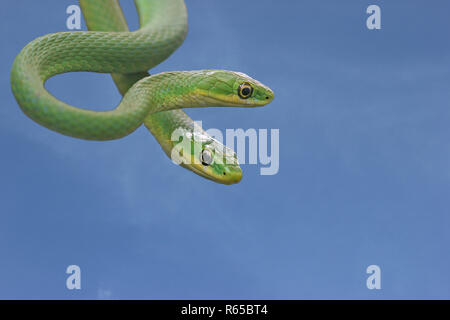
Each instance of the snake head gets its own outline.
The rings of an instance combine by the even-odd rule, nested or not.
[[[196,86],[195,93],[200,96],[206,104],[220,106],[243,107],[254,107],[268,105],[274,98],[274,93],[269,87],[243,73],[230,71],[218,70],[202,70],[198,72],[198,81],[194,81]]]
[[[238,183],[242,177],[242,171],[239,165],[236,153],[232,150],[202,131],[185,131],[182,137],[172,150],[171,155],[172,160],[184,167],[203,177],[216,182],[228,185]]]

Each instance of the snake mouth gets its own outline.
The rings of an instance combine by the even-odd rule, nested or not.
[[[273,94],[267,93],[267,94],[264,99],[258,100],[260,99],[251,99],[245,100],[238,97],[237,96],[225,97],[218,98],[217,101],[219,101],[227,106],[234,107],[259,107],[264,106],[270,103],[273,99]]]
[[[202,95],[202,99],[206,105],[214,106],[235,107],[259,107],[264,106],[268,104],[273,100],[274,96],[273,92],[270,89],[265,95],[264,99],[243,99],[235,95],[227,96],[229,95],[211,95],[208,91],[198,90],[198,94]]]
[[[228,169],[228,174],[224,172],[222,176],[218,175],[216,176],[210,175],[196,167],[197,166],[188,166],[184,164],[180,165],[187,169],[188,169],[197,174],[209,180],[219,183],[227,185],[230,185],[235,184],[241,181],[242,177],[242,172],[239,167],[239,170],[232,170],[235,172],[231,173]]]
[[[237,102],[232,99],[228,100],[216,100],[216,101],[215,105],[219,106],[232,107],[253,108],[260,107],[267,105],[269,102],[264,101],[252,102],[247,102],[239,101]]]

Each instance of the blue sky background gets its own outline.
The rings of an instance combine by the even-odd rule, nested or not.
[[[65,298],[233,299],[386,298],[450,298],[450,209],[450,54],[448,1],[383,1],[290,1],[188,0],[190,30],[186,41],[174,55],[151,72],[213,68],[243,71],[273,88],[277,98],[266,109],[207,109],[187,111],[196,120],[202,120],[205,128],[280,128],[280,172],[273,176],[259,176],[259,166],[243,165],[244,177],[240,184],[229,187],[213,183],[172,164],[144,127],[124,139],[108,142],[89,142],[66,137],[35,124],[21,112],[10,90],[9,73],[14,58],[23,46],[40,35],[66,30],[66,7],[76,1],[19,1],[4,2],[0,17],[3,44],[0,53],[0,155],[0,298]],[[48,82],[48,89],[67,103],[103,111],[118,104],[121,98],[108,75],[80,73],[57,76]],[[366,9],[369,4],[379,4],[382,10],[382,30],[370,31],[365,27]],[[68,291],[65,286],[67,265],[78,264],[82,271],[82,291]],[[366,289],[366,267],[372,264],[382,267],[381,291]],[[137,16],[132,1],[121,1],[131,26],[137,28]]]

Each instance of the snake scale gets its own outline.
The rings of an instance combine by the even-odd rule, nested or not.
[[[166,60],[185,40],[187,32],[187,12],[184,0],[135,0],[139,18],[140,29],[130,32],[118,0],[79,0],[89,31],[58,32],[40,37],[27,44],[16,57],[11,72],[11,88],[19,106],[26,115],[42,126],[68,136],[89,140],[111,140],[127,136],[143,124],[152,133],[168,156],[173,158],[174,148],[178,141],[173,141],[172,135],[175,130],[183,128],[183,139],[189,142],[190,148],[176,152],[180,165],[205,178],[224,184],[232,184],[241,181],[242,172],[234,152],[211,137],[180,109],[217,106],[222,107],[252,107],[263,106],[273,101],[274,95],[270,88],[242,73],[222,70],[203,70],[164,72],[150,76],[147,71]],[[71,106],[56,98],[45,89],[45,81],[58,74],[81,71],[110,74],[123,97],[116,109],[105,111],[93,111]]]

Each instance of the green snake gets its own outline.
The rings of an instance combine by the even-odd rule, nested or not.
[[[254,107],[266,105],[273,100],[274,94],[270,88],[242,73],[222,70],[203,70],[166,72],[149,76],[147,71],[168,58],[183,42],[187,33],[187,13],[184,0],[135,0],[139,17],[140,29],[130,33],[118,0],[79,0],[89,31],[62,32],[45,35],[34,40],[24,47],[14,61],[11,73],[11,85],[13,93],[22,111],[34,121],[47,128],[68,136],[89,140],[111,140],[127,136],[143,124],[155,137],[166,154],[173,159],[175,153],[180,165],[208,179],[225,184],[232,184],[241,181],[242,173],[235,153],[210,136],[183,112],[182,108],[192,108],[216,106],[223,107]],[[110,73],[123,98],[115,109],[107,111],[93,111],[71,106],[57,99],[45,89],[45,81],[58,74],[80,71]],[[173,133],[180,128],[182,133],[179,138],[191,147],[172,152],[180,140],[173,141]]]

